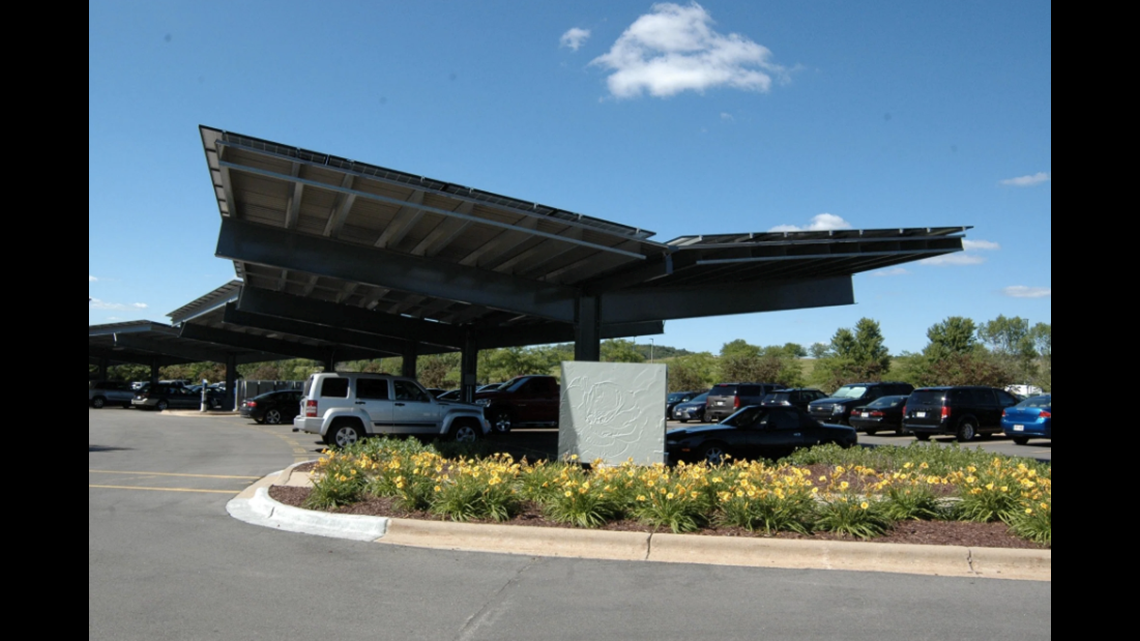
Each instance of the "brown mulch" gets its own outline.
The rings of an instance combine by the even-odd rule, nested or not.
[[[1044,546],[1020,538],[1010,532],[1003,523],[983,523],[944,521],[908,521],[897,524],[884,535],[867,541],[872,543],[876,542],[974,547],[1037,549],[1048,549]],[[350,505],[328,510],[332,513],[366,515],[442,521],[442,517],[426,512],[409,511],[397,508],[394,499],[372,497]],[[502,524],[509,525],[549,527],[573,527],[546,519],[536,505],[528,503],[518,515]],[[269,496],[284,504],[301,507],[312,489],[307,487],[273,486],[269,487]],[[851,536],[820,532],[804,535],[780,531],[772,537],[790,539],[862,541]],[[649,527],[635,520],[623,520],[609,523],[598,529],[615,531],[658,532],[663,530]],[[763,534],[749,532],[743,528],[715,527],[702,530],[694,534],[702,535],[762,538]]]

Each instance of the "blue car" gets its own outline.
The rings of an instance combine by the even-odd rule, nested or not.
[[[1026,445],[1030,438],[1038,438],[1051,439],[1051,393],[1028,398],[1014,406],[1008,408],[1004,411],[1001,421],[1003,432],[1019,445]]]

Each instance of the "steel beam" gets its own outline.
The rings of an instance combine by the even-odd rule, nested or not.
[[[207,327],[200,325],[186,324],[181,329],[181,337],[192,340],[207,342],[243,350],[251,350],[275,354],[293,358],[305,358],[318,361],[327,361],[334,357],[340,361],[382,358],[387,354],[356,348],[339,348],[335,345],[323,346],[311,346],[300,343]]]
[[[849,275],[829,278],[743,283],[706,284],[682,288],[659,288],[611,293],[602,296],[602,323],[619,323],[663,319],[693,318],[854,304],[852,279]]]
[[[482,305],[562,322],[573,322],[577,290],[470,267],[300,234],[272,227],[228,218],[223,220],[216,253],[219,257],[400,290],[411,293]]]
[[[348,306],[314,300],[247,286],[243,288],[236,307],[239,311],[283,318],[336,328],[460,349],[463,343],[464,331],[453,326],[386,314]]]
[[[271,332],[277,332],[330,343],[367,349],[384,354],[384,358],[403,354],[407,341],[355,331],[298,321],[280,317],[248,313],[237,309],[236,304],[232,303],[225,308],[222,322],[242,327],[249,327]],[[428,346],[423,346],[420,351],[425,354],[440,353],[452,351]]]

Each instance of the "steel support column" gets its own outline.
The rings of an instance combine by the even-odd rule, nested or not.
[[[225,361],[225,378],[226,392],[222,400],[222,405],[221,409],[224,411],[234,411],[236,407],[237,375],[237,360],[236,356],[232,354],[227,354]]]
[[[600,361],[601,324],[600,320],[602,315],[600,296],[583,296],[578,299],[576,312],[577,320],[575,327],[575,361]]]
[[[401,370],[401,375],[407,378],[416,379],[417,365],[417,359],[418,355],[416,342],[409,342],[405,348],[403,354]]]
[[[477,379],[478,350],[476,337],[469,331],[466,335],[461,355],[461,385],[463,402],[473,403]]]

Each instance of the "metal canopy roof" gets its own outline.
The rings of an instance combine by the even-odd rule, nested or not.
[[[650,240],[652,232],[462,186],[203,126],[199,130],[222,221],[216,255],[233,260],[240,283],[211,293],[172,313],[175,322],[218,329],[256,321],[259,332],[283,334],[282,320],[303,324],[289,327],[314,341],[313,327],[358,333],[357,343],[368,336],[455,349],[463,346],[463,337],[478,334],[478,348],[572,341],[584,296],[595,300],[601,338],[661,333],[662,320],[854,303],[850,275],[960,250],[965,227],[758,233],[683,236],[663,244]]]
[[[168,365],[207,361],[224,362],[231,356],[239,363],[261,362],[290,356],[286,354],[262,351],[248,346],[224,346],[208,341],[190,339],[182,337],[178,329],[166,324],[149,321],[132,321],[89,326],[89,359],[105,359],[112,362]]]

